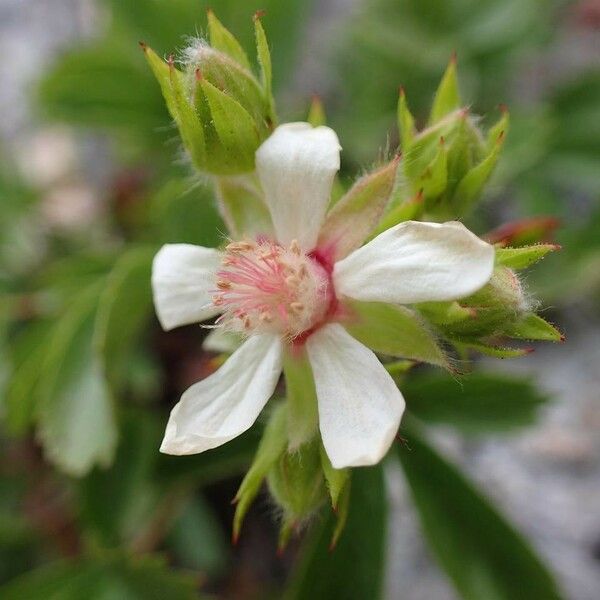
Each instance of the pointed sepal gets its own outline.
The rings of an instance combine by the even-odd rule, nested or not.
[[[457,64],[456,55],[452,55],[446,70],[435,94],[434,100],[429,119],[429,124],[433,124],[460,107],[461,105],[457,76]]]
[[[496,248],[496,263],[503,266],[517,270],[526,268],[536,263],[544,258],[549,253],[560,249],[560,246],[556,244],[538,244],[530,246],[525,246],[514,248],[510,247]]]
[[[251,69],[250,63],[246,54],[239,42],[230,31],[225,28],[215,15],[211,9],[207,9],[207,14],[208,26],[210,45],[214,48],[229,56],[235,61],[247,69]]]
[[[555,342],[564,341],[564,336],[556,327],[534,313],[529,313],[521,319],[504,330],[504,333],[510,337],[521,339],[547,341],[551,341]]]

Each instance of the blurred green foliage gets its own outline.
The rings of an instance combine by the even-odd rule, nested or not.
[[[165,241],[218,245],[225,231],[205,182],[192,178],[186,165],[174,159],[179,148],[160,91],[136,43],[142,39],[162,54],[182,48],[186,36],[205,31],[204,4],[195,0],[105,0],[100,3],[110,17],[107,29],[62,56],[40,83],[37,103],[44,118],[106,133],[111,141],[118,172],[145,174],[123,202],[115,189],[106,191],[111,211],[93,224],[99,235],[86,236],[46,230],[38,207],[42,190],[31,189],[4,159],[0,174],[0,385],[3,428],[0,479],[0,577],[2,598],[193,598],[207,577],[210,589],[225,579],[233,587],[242,551],[229,548],[227,526],[234,510],[214,513],[227,493],[218,486],[242,475],[257,447],[260,426],[226,446],[199,456],[167,457],[157,452],[168,410],[189,379],[183,366],[205,360],[199,349],[201,332],[161,334],[152,314],[149,275],[153,252]],[[523,67],[557,46],[556,23],[572,6],[541,0],[363,0],[357,13],[338,20],[331,42],[332,83],[324,102],[344,147],[345,166],[366,164],[390,138],[394,147],[398,85],[405,85],[418,125],[422,125],[435,87],[453,51],[458,55],[462,93],[483,114],[502,101],[511,104],[511,131],[492,189],[509,189],[506,195],[491,193],[485,226],[497,225],[496,215],[560,214],[565,219],[559,237],[566,250],[536,277],[536,285],[559,306],[599,295],[600,213],[597,203],[600,192],[600,73],[596,70],[565,74],[543,89],[533,103],[521,97],[519,78],[527,77]],[[419,429],[406,432],[412,452],[397,449],[428,539],[440,563],[463,598],[556,598],[553,581],[527,544],[457,470],[430,448]],[[353,476],[347,525],[333,554],[327,551],[335,520],[329,512],[308,532],[287,584],[273,576],[266,586],[285,588],[289,598],[374,598],[382,593],[387,527],[383,470],[378,468],[360,470]],[[399,373],[413,422],[423,426],[450,425],[468,434],[507,431],[531,423],[546,399],[529,380],[483,373],[466,378],[461,388],[449,375]],[[280,95],[296,76],[299,55],[305,51],[306,24],[318,4],[299,0],[248,2],[213,0],[212,9],[252,55],[252,12],[267,9],[263,21],[272,47],[275,93]]]

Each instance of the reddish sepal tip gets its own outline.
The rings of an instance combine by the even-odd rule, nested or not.
[[[140,40],[138,43],[141,49],[145,52],[146,52],[148,47],[146,43],[145,42]]]
[[[259,9],[254,13],[253,18],[254,21],[258,20],[265,16],[267,11],[264,9]]]

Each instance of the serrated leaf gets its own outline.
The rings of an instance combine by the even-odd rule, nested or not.
[[[453,56],[449,63],[441,81],[435,94],[434,100],[429,119],[430,125],[438,121],[461,106],[457,77],[456,61],[456,57]]]
[[[146,556],[139,558],[129,557],[121,553],[115,553],[84,559],[59,561],[20,576],[0,588],[0,596],[6,600],[46,600],[53,598],[64,600],[80,600],[85,597],[91,600],[105,600],[109,599],[130,600],[193,600],[198,598],[194,579],[174,571],[167,566],[164,560],[158,557]]]
[[[564,340],[562,333],[555,327],[534,313],[530,313],[522,319],[503,330],[504,333],[510,337],[521,339],[549,341],[559,342]]]
[[[200,170],[204,170],[206,163],[206,149],[203,128],[193,107],[186,96],[182,76],[172,63],[167,64],[148,46],[142,45],[145,56],[160,86],[168,109],[171,116],[177,124],[182,140],[196,167]]]
[[[40,365],[43,361],[47,351],[48,341],[48,335],[51,330],[52,323],[48,321],[36,321],[24,329],[11,343],[11,368],[6,386],[3,407],[5,411],[5,422],[10,432],[17,435],[23,435],[33,422],[39,397],[38,383],[41,376]]]
[[[404,89],[401,87],[397,109],[397,119],[402,151],[406,152],[414,138],[416,132],[414,118],[409,110]]]
[[[377,224],[388,202],[394,186],[399,160],[398,157],[386,165],[360,178],[352,187],[334,206],[329,212],[321,229],[318,246],[332,248],[335,261],[345,257],[353,250],[359,247],[369,236]]]
[[[548,401],[547,397],[539,391],[531,380],[498,374],[475,372],[457,379],[435,373],[407,378],[402,385],[402,391],[409,411],[426,422],[451,425],[468,432],[474,432],[490,430],[503,430],[530,424],[534,421],[539,408]]]
[[[328,600],[341,597],[345,600],[361,600],[380,597],[383,590],[387,523],[387,504],[382,467],[377,467],[355,469],[353,473],[346,524],[335,548],[330,549],[336,526],[336,519],[332,513],[321,523],[316,524],[306,540],[287,589],[283,596],[284,600]]]
[[[318,430],[318,412],[316,390],[311,367],[304,348],[299,348],[285,353],[283,366],[286,386],[286,392],[289,450],[294,451],[315,436]]]
[[[351,335],[370,348],[379,353],[426,362],[448,368],[447,358],[437,342],[434,335],[429,331],[420,317],[417,313],[405,307],[383,303],[371,302],[361,302],[353,300],[347,302],[351,314],[345,326]]]
[[[496,263],[514,269],[523,269],[529,267],[543,258],[549,253],[560,249],[560,246],[553,244],[538,244],[531,246],[526,246],[515,248],[506,247],[496,249]]]
[[[39,385],[40,393],[38,417],[39,434],[47,457],[62,470],[73,476],[82,476],[95,465],[107,466],[113,460],[117,439],[117,432],[112,401],[92,346],[93,325],[99,289],[97,285],[93,285],[80,294],[68,311],[57,323],[49,338],[47,353],[42,367],[43,371]]]
[[[260,142],[254,121],[248,112],[235,100],[211,84],[206,79],[202,79],[200,83],[209,105],[215,129],[227,156],[228,163],[238,171],[251,171],[254,166],[254,154]]]
[[[275,122],[275,104],[272,89],[272,68],[271,57],[268,43],[265,32],[258,14],[254,17],[255,36],[258,60],[261,70],[261,81],[265,97],[266,98],[270,116],[273,123]]]
[[[236,506],[233,524],[233,541],[237,540],[246,513],[260,489],[262,483],[270,469],[274,466],[286,448],[287,440],[287,408],[285,404],[280,404],[274,408],[264,432],[251,466],[244,478],[235,496]]]
[[[327,486],[331,500],[332,509],[337,510],[341,495],[350,483],[350,469],[335,469],[332,465],[330,460],[322,444],[321,443],[320,448],[321,463]]]
[[[116,394],[123,389],[129,365],[129,355],[136,338],[140,335],[152,312],[152,296],[150,287],[151,267],[156,248],[131,248],[118,260],[106,281],[106,285],[100,297],[94,328],[94,343],[104,375]]]
[[[247,55],[237,40],[230,31],[225,28],[215,15],[213,11],[209,9],[207,12],[209,35],[210,43],[212,47],[226,54],[242,65],[242,66],[250,71],[251,67]]]
[[[417,508],[425,535],[440,565],[447,573],[461,597],[470,600],[493,598],[497,600],[513,600],[520,598],[531,600],[559,600],[560,594],[549,572],[525,540],[496,510],[493,506],[453,465],[446,461],[413,430],[408,435],[411,451],[399,446],[398,453]]]

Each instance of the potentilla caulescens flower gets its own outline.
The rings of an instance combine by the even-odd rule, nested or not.
[[[375,464],[384,456],[396,434],[405,403],[399,389],[373,352],[346,332],[343,324],[353,317],[345,307],[346,300],[400,304],[454,300],[475,292],[491,278],[495,250],[458,223],[404,222],[384,232],[361,247],[352,248],[350,231],[344,232],[344,240],[327,235],[324,224],[333,180],[340,165],[340,146],[335,132],[327,127],[313,128],[304,122],[280,126],[256,153],[256,167],[276,235],[231,242],[224,251],[185,244],[164,245],[155,258],[152,278],[155,306],[163,328],[168,329],[218,316],[216,325],[243,335],[244,341],[217,372],[189,387],[171,413],[161,451],[172,454],[194,454],[219,446],[249,429],[273,393],[281,374],[284,352],[296,348],[305,353],[311,365],[318,402],[319,427],[325,450],[335,468]]]

